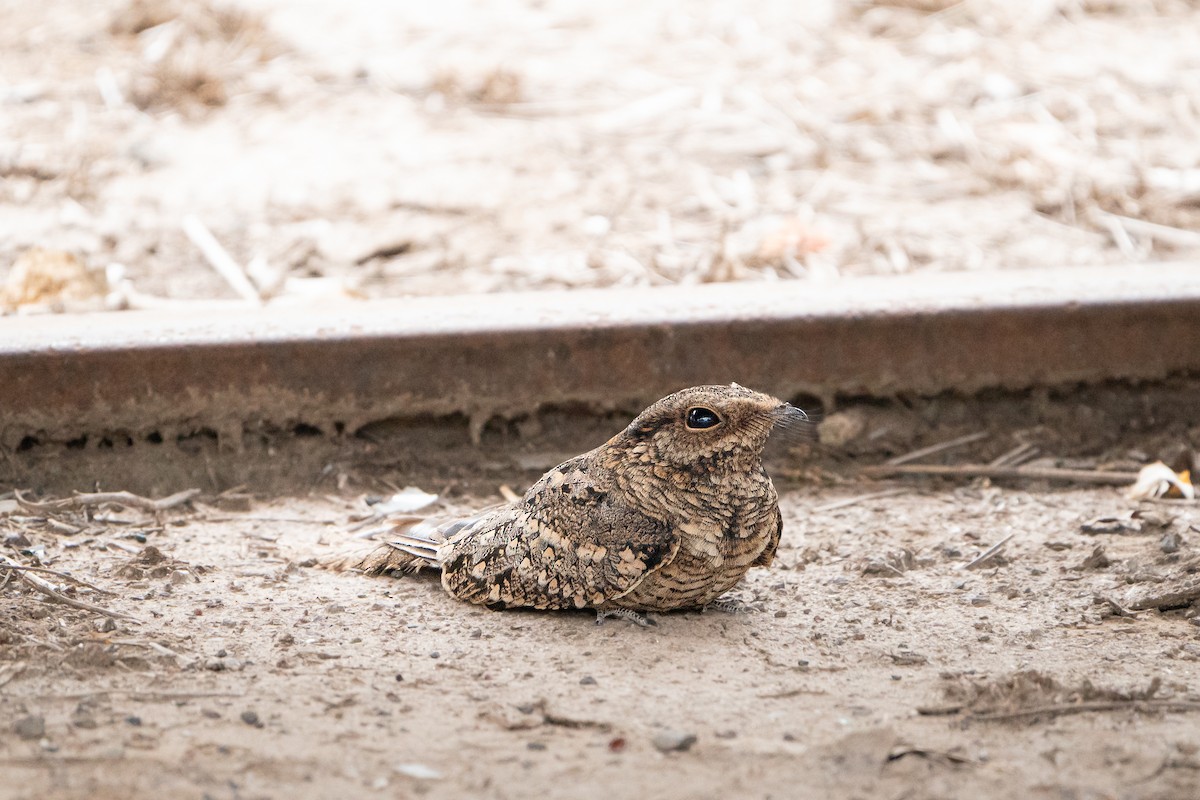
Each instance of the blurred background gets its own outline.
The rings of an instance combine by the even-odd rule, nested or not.
[[[443,2],[96,0],[3,1],[0,31],[0,273],[6,312],[144,307],[255,295],[275,303],[297,298],[374,297],[753,280],[835,280],[840,276],[1196,259],[1200,249],[1200,4],[1183,0],[893,0],[881,2],[453,0]],[[222,255],[249,280],[242,283],[212,266]]]

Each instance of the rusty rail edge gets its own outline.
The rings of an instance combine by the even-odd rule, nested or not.
[[[790,282],[426,298],[254,309],[230,303],[171,311],[0,318],[0,446],[16,447],[30,435],[56,441],[100,430],[178,434],[205,427],[239,436],[247,425],[309,425],[349,430],[379,419],[463,413],[477,430],[493,415],[512,416],[544,406],[581,403],[600,408],[636,405],[684,385],[735,381],[784,396],[915,395],[1086,383],[1115,379],[1148,380],[1200,373],[1200,264],[1148,265],[845,279],[834,283]]]

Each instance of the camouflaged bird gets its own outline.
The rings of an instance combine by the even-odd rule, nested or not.
[[[595,609],[599,617],[622,616],[647,624],[640,612],[703,608],[736,585],[751,567],[771,565],[783,526],[776,491],[761,462],[761,454],[773,427],[807,421],[805,413],[775,398],[736,385],[687,388],[654,403],[609,441],[548,471],[518,501],[487,509],[471,517],[437,525],[417,525],[368,555],[340,564],[372,574],[408,573],[425,566],[440,566],[443,588],[458,599],[494,608]]]

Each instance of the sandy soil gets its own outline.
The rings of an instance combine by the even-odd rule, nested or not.
[[[1147,597],[1196,581],[1200,512],[1195,505],[1137,505],[1113,489],[1074,490],[898,485],[899,493],[833,507],[882,487],[853,482],[837,486],[795,485],[783,494],[786,534],[776,566],[755,572],[738,592],[749,611],[663,614],[652,629],[612,620],[598,627],[590,614],[493,612],[457,603],[429,579],[382,580],[322,570],[312,559],[345,548],[362,498],[325,494],[257,500],[231,494],[154,516],[126,509],[69,537],[6,502],[4,553],[25,553],[100,588],[66,587],[69,596],[138,618],[111,622],[97,614],[50,604],[11,577],[0,594],[0,796],[14,798],[151,796],[251,798],[337,796],[790,797],[1183,798],[1200,794],[1200,640],[1193,609],[1129,611]],[[437,510],[453,512],[497,499],[494,495],[458,498]],[[964,568],[991,545],[1011,536],[996,559]],[[1083,524],[1107,516],[1118,532],[1085,533]],[[660,750],[693,735],[690,750]],[[71,582],[43,575],[62,589]]]
[[[236,296],[182,230],[185,217],[195,214],[250,274],[259,294],[326,298],[347,293],[371,296],[758,279],[826,279],[834,275],[1137,261],[1200,254],[1200,54],[1193,41],[1200,10],[1184,0],[1067,0],[1014,4],[995,1],[889,0],[854,3],[724,2],[493,2],[397,3],[248,0],[227,5],[175,0],[57,0],[35,4],[0,1],[0,273],[10,273],[5,306],[41,307],[117,306]],[[66,252],[97,276],[73,293],[30,292],[14,263],[32,247]]]
[[[346,546],[351,521],[382,477],[439,491],[446,512],[487,504],[568,453],[536,417],[489,431],[477,451],[462,430],[439,427],[452,444],[384,430],[375,442],[283,442],[259,435],[240,455],[204,441],[170,456],[70,450],[6,456],[5,470],[41,497],[102,480],[105,489],[204,487],[198,502],[155,515],[107,507],[98,517],[31,512],[0,495],[0,555],[90,582],[39,573],[68,597],[137,618],[118,619],[50,603],[10,569],[0,569],[0,797],[483,797],[1184,798],[1200,796],[1200,635],[1191,596],[1157,603],[1153,595],[1195,587],[1200,514],[1195,505],[1134,505],[1115,490],[906,483],[906,492],[829,507],[886,487],[856,480],[853,464],[981,428],[1010,432],[974,456],[987,460],[1027,440],[1054,456],[1135,465],[1170,443],[1200,443],[1192,388],[1162,407],[1128,386],[1115,406],[1039,392],[1003,414],[948,398],[897,402],[817,461],[781,462],[787,530],[778,563],[739,590],[750,612],[663,615],[650,630],[575,614],[494,613],[452,602],[431,580],[389,581],[321,571],[313,559]],[[0,306],[26,311],[235,297],[181,227],[194,214],[249,273],[256,293],[294,299],[759,279],[826,279],[836,275],[1111,262],[1200,255],[1200,52],[1193,45],[1200,10],[1183,0],[805,3],[690,2],[447,2],[435,4],[251,0],[231,6],[163,1],[0,3]],[[968,571],[966,564],[1011,534],[1000,556]],[[939,422],[924,443],[906,434],[915,419]],[[1086,533],[1083,524],[1105,516],[1117,533]],[[268,482],[255,471],[294,458]]]

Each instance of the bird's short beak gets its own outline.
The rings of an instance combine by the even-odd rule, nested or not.
[[[810,421],[808,415],[801,409],[791,405],[790,403],[783,403],[775,408],[773,412],[776,422],[793,423]]]
[[[773,429],[772,438],[781,439],[786,442],[809,442],[815,439],[815,427],[811,424],[810,417],[801,409],[784,402],[773,410]]]

